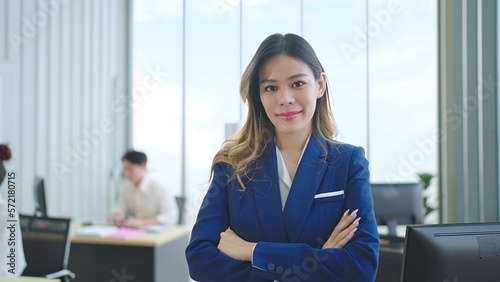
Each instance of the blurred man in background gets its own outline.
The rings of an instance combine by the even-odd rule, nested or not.
[[[123,186],[116,205],[109,220],[116,225],[137,228],[149,225],[167,225],[176,224],[178,219],[178,209],[175,198],[169,194],[165,188],[152,178],[147,171],[147,157],[145,153],[132,150],[127,152],[122,159],[126,178],[127,178]]]

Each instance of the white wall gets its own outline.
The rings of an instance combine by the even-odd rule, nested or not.
[[[16,172],[16,207],[19,212],[31,214],[34,210],[32,186],[35,175],[42,176],[45,180],[49,216],[69,216],[78,220],[102,221],[106,219],[119,185],[119,176],[121,169],[121,156],[128,146],[130,118],[127,95],[129,71],[129,1],[117,0],[84,0],[0,0],[0,143],[8,143],[13,151],[13,158],[5,163],[7,170]]]

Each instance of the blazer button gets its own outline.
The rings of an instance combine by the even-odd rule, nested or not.
[[[278,266],[276,267],[276,271],[278,274],[282,274],[284,270],[282,266]]]
[[[273,270],[275,269],[275,264],[271,263],[268,263],[267,268],[267,269],[272,271]]]
[[[287,275],[291,275],[293,272],[294,271],[290,268],[286,268],[285,270],[285,274]]]

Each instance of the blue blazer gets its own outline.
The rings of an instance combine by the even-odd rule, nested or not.
[[[247,190],[242,192],[236,180],[227,182],[233,170],[229,165],[221,163],[214,166],[214,176],[200,209],[186,253],[190,276],[197,281],[308,281],[375,281],[378,261],[379,241],[369,182],[368,162],[365,157],[363,148],[350,145],[316,140],[312,135],[296,172],[283,212],[280,197],[275,143],[269,145],[264,155],[254,178],[246,183]],[[216,249],[222,232],[229,227],[245,241],[258,242],[253,253],[253,262],[244,262],[233,259]],[[344,213],[348,209],[352,211],[359,208],[360,223],[354,237],[344,248],[321,249]]]

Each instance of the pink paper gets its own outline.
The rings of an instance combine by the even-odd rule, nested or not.
[[[115,231],[103,237],[106,238],[110,238],[127,239],[141,234],[144,233],[144,230],[140,229],[136,229],[124,227],[120,227]]]

